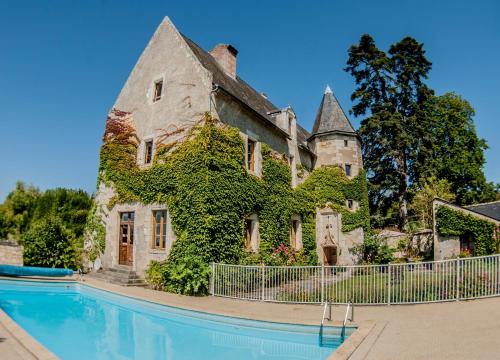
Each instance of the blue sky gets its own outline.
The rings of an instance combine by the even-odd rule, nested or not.
[[[265,92],[277,106],[293,105],[302,126],[310,129],[325,86],[329,83],[345,110],[351,107],[349,98],[354,86],[353,79],[343,71],[347,57],[347,49],[365,33],[371,34],[382,50],[408,34],[424,44],[433,67],[428,83],[439,94],[453,90],[468,99],[476,110],[475,121],[479,135],[487,140],[490,148],[486,153],[487,161],[485,172],[489,181],[500,182],[500,72],[498,68],[500,53],[500,2],[492,0],[468,1],[388,1],[246,1],[102,1],[92,0],[70,1],[0,1],[0,174],[0,202],[20,179],[44,189],[54,187],[82,188],[94,192],[100,143],[106,115],[142,50],[165,14],[170,17],[178,29],[207,50],[219,42],[232,43],[238,50],[238,74],[258,90]],[[358,128],[360,119],[351,117],[353,124]]]

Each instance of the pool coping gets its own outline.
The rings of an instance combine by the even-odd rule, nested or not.
[[[128,294],[124,291],[118,291],[101,286],[100,282],[90,284],[83,281],[79,281],[74,278],[59,279],[43,278],[38,277],[34,278],[16,278],[0,276],[0,279],[7,279],[15,281],[26,281],[56,283],[62,283],[66,282],[85,286],[118,295],[163,306],[213,315],[228,317],[245,320],[260,321],[266,322],[266,320],[252,318],[250,317],[221,314],[220,312],[209,312],[195,309],[190,306],[183,307],[176,305],[172,305],[167,302],[154,299],[134,294]],[[0,324],[3,324],[12,337],[32,355],[37,359],[42,360],[53,360],[60,359],[41,344],[12,319],[0,308]],[[327,360],[345,360],[349,359],[374,328],[376,324],[374,321],[368,320],[359,323],[353,322],[348,325],[348,327],[356,327],[352,334],[333,352],[328,356]],[[304,322],[285,323],[281,321],[275,323],[294,325],[311,325]],[[338,327],[344,325],[340,322],[333,322],[327,325],[329,327]],[[106,286],[106,283],[101,284]]]

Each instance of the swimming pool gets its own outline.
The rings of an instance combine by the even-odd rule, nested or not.
[[[56,283],[0,280],[0,308],[43,345],[63,360],[72,359],[215,359],[326,359],[342,342],[339,328],[326,328],[320,345],[319,327],[246,320],[180,309],[134,299],[74,283]],[[354,330],[347,328],[346,337]]]

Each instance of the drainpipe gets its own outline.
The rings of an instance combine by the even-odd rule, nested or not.
[[[219,89],[219,85],[217,84],[213,84],[209,96],[209,112],[211,115],[212,107],[212,95],[213,93],[217,93]]]

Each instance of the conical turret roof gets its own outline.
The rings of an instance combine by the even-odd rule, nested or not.
[[[338,102],[330,87],[327,85],[313,126],[312,135],[316,135],[336,131],[340,132],[356,134],[356,132]]]

